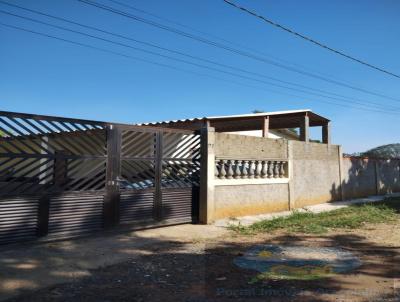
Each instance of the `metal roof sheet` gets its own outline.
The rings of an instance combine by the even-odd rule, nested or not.
[[[155,122],[151,122],[136,124],[142,126],[148,126],[164,124],[168,124],[190,122],[194,122],[206,120],[231,119],[230,118],[234,119],[239,118],[237,119],[248,117],[266,116],[283,115],[309,112],[324,119],[329,120],[314,113],[313,113],[311,109],[302,109],[298,110],[277,111],[269,112],[255,113],[245,114],[233,115],[217,116],[213,116],[199,117],[183,119],[172,120],[168,120]]]

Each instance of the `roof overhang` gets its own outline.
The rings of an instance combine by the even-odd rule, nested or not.
[[[314,113],[308,109],[303,110],[282,111],[248,114],[239,115],[217,116],[177,120],[140,124],[143,126],[153,126],[173,128],[182,129],[197,130],[207,124],[212,127],[214,127],[216,131],[220,132],[257,130],[262,129],[265,119],[269,117],[269,129],[277,129],[294,128],[298,127],[307,115],[309,119],[309,126],[322,126],[327,124],[330,120],[320,115]]]

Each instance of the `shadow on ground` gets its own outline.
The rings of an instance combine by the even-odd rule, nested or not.
[[[205,226],[187,225],[169,226],[169,227],[122,233],[117,231],[98,234],[85,238],[47,243],[34,243],[18,244],[0,247],[0,301],[13,296],[31,292],[40,288],[51,286],[55,284],[73,282],[92,275],[95,270],[102,267],[106,267],[151,253],[155,249],[161,249],[167,245],[181,244],[183,247],[187,241],[200,240],[205,237],[212,238],[227,232],[219,228],[213,227],[207,227],[207,234],[205,230]]]
[[[76,275],[66,280],[64,284],[50,286],[32,292],[28,287],[25,293],[7,301],[74,301],[230,301],[388,301],[400,301],[400,291],[396,297],[395,287],[400,288],[400,248],[377,245],[367,241],[364,237],[345,233],[325,236],[304,235],[288,236],[277,236],[267,238],[237,237],[190,240],[176,240],[135,236],[120,237],[120,243],[113,246],[107,244],[107,238],[100,238],[110,254],[120,255],[125,253],[125,260],[118,264],[108,265],[106,260],[102,268],[90,269],[91,262],[83,275],[70,271],[64,265],[63,270],[51,267],[43,274],[43,279],[23,280],[24,272],[38,266],[45,265],[48,260],[41,263],[31,259],[21,259],[16,255],[9,254],[6,258],[1,258],[2,263],[9,263],[8,271],[20,278],[20,282],[32,282],[41,283],[47,278],[71,273]],[[262,280],[252,283],[257,272],[236,267],[233,263],[234,258],[242,256],[252,245],[263,244],[277,244],[337,247],[350,251],[361,258],[362,266],[350,273],[329,278],[310,281]],[[79,244],[72,244],[55,249],[45,256],[54,263],[65,261],[66,257],[74,257],[78,262],[80,258]],[[107,251],[100,249],[92,251],[94,258]],[[132,243],[146,240],[145,244]],[[84,263],[76,263],[83,267]],[[8,276],[2,276],[6,281]]]

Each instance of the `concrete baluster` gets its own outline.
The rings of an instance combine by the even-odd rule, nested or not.
[[[233,167],[233,162],[232,160],[228,160],[228,166],[227,171],[226,178],[231,179],[232,179],[234,174]]]
[[[282,178],[285,177],[285,162],[281,162],[280,171],[279,175],[281,179]]]
[[[237,160],[235,160],[234,178],[237,179],[241,177],[241,175],[240,162]]]
[[[250,160],[249,163],[249,173],[248,177],[250,178],[254,178],[255,176],[255,165],[254,160]]]
[[[280,174],[279,176],[280,172],[280,168],[281,162],[279,161],[275,161],[274,168],[274,172],[273,170],[274,176],[274,178],[279,178]]]
[[[256,161],[255,162],[255,178],[259,178],[261,177],[262,167],[262,162],[258,160]]]
[[[226,160],[221,160],[220,163],[219,178],[224,179],[226,176],[226,169],[225,171]]]
[[[262,161],[262,165],[261,176],[263,178],[267,178],[268,174],[268,162],[266,161]]]
[[[274,165],[272,161],[268,161],[268,178],[272,178],[274,173]]]
[[[247,160],[243,160],[242,163],[242,169],[241,173],[242,171],[241,176],[243,178],[248,178],[248,165],[247,167],[248,163],[247,165],[248,161]]]

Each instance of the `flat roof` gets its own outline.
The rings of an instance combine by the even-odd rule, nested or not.
[[[303,109],[299,110],[295,110],[279,111],[268,112],[252,113],[248,114],[232,115],[220,116],[216,116],[206,117],[206,118],[211,120],[212,119],[231,118],[235,118],[248,117],[260,116],[262,117],[267,116],[280,115],[297,113],[312,112],[312,110],[308,109]]]
[[[269,116],[269,125],[270,129],[298,128],[305,115],[309,117],[309,122],[310,126],[322,126],[331,120],[312,112],[310,109],[302,109],[300,110],[277,111],[271,112],[253,113],[236,115],[214,116],[191,118],[156,122],[142,123],[137,125],[144,126],[153,126],[195,130],[199,129],[203,126],[205,122],[209,121],[211,127],[215,127],[217,131],[236,131],[257,130],[262,128],[264,118]]]

